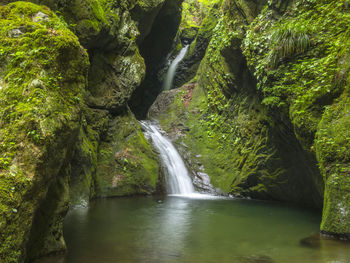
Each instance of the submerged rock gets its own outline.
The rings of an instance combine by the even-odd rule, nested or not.
[[[252,255],[250,256],[243,256],[238,258],[238,262],[243,263],[274,263],[274,262],[270,257],[263,255]]]
[[[334,248],[338,248],[346,246],[350,248],[350,243],[347,239],[339,240],[342,237],[319,234],[316,234],[309,237],[304,238],[300,241],[300,245],[306,247],[315,249],[319,249],[327,247],[328,248],[332,247]]]

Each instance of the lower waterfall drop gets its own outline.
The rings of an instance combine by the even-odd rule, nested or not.
[[[161,160],[165,166],[166,172],[166,178],[167,188],[168,194],[175,195],[190,195],[196,193],[193,185],[188,171],[181,157],[170,140],[161,134],[161,131],[159,127],[149,121],[139,121],[144,129],[144,133],[146,137],[151,138],[152,142],[159,152]]]

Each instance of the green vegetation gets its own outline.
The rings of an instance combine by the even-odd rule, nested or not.
[[[271,9],[266,9],[251,25],[244,42],[243,52],[247,57],[249,65],[254,66],[254,73],[258,80],[258,87],[264,95],[264,104],[273,107],[278,107],[288,115],[288,111],[297,133],[302,140],[306,140],[308,147],[312,145],[313,136],[315,132],[323,110],[323,106],[329,104],[333,98],[338,96],[343,86],[342,74],[338,75],[344,66],[339,63],[344,54],[347,35],[347,24],[350,18],[345,3],[341,1],[328,1],[316,3],[299,1],[291,10],[294,15],[286,15],[277,21],[267,20],[271,13]]]
[[[184,126],[183,136],[177,137],[195,151],[215,185],[228,192],[256,197],[292,201],[318,207],[326,184],[323,222],[321,229],[328,233],[343,234],[349,233],[348,225],[344,222],[348,220],[348,183],[346,174],[348,170],[348,158],[346,150],[349,143],[346,128],[348,124],[345,105],[348,100],[349,44],[349,4],[345,1],[291,1],[282,5],[274,1],[263,7],[263,1],[255,6],[247,1],[237,1],[233,4],[226,2],[221,5],[222,12],[211,34],[211,40],[196,77],[189,82],[196,86],[192,94],[192,101],[188,102],[187,98],[185,86],[168,110],[172,118],[161,117],[161,123],[166,129],[173,132]],[[318,167],[314,164],[317,157]],[[304,185],[308,185],[309,189],[305,189]]]
[[[46,194],[50,182],[59,172],[60,168],[66,157],[69,146],[68,142],[74,139],[79,122],[79,113],[87,76],[88,60],[87,53],[80,45],[77,37],[67,29],[65,23],[47,8],[26,2],[17,2],[4,6],[0,6],[0,76],[1,82],[0,97],[0,137],[1,147],[0,170],[0,193],[1,197],[0,212],[0,256],[2,262],[18,262],[23,256],[23,246],[29,237],[29,227],[32,223],[35,211]]]
[[[184,39],[188,41],[191,41],[195,39],[198,31],[200,28],[204,20],[209,16],[206,15],[213,11],[215,14],[215,10],[212,9],[213,5],[218,1],[216,0],[185,0],[182,4],[182,16],[181,23],[179,27],[180,35],[181,39]]]
[[[96,196],[121,196],[137,194],[150,194],[155,192],[159,173],[158,160],[157,156],[152,150],[148,142],[144,137],[139,124],[131,112],[128,112],[114,119],[113,127],[110,131],[112,135],[109,141],[102,142],[99,147],[98,163],[97,170],[98,182]]]
[[[346,234],[350,232],[348,221],[349,182],[347,178],[348,164],[348,155],[346,151],[349,145],[347,128],[348,124],[348,118],[344,112],[348,99],[349,81],[348,77],[350,64],[349,60],[350,36],[349,25],[350,21],[349,4],[345,1],[329,1],[297,1],[283,16],[276,20],[270,18],[273,13],[272,9],[266,8],[250,26],[243,44],[243,51],[247,58],[249,66],[253,70],[258,82],[257,86],[264,98],[262,103],[274,110],[279,110],[289,117],[293,125],[297,137],[306,151],[316,154],[326,187],[325,192],[323,219],[320,229],[327,233],[338,234]]]
[[[345,236],[350,235],[350,129],[350,77],[350,4],[348,0],[248,1],[230,1],[186,0],[183,4],[183,13],[179,36],[182,40],[193,41],[184,60],[183,77],[188,82],[184,87],[168,93],[173,99],[167,109],[157,117],[164,129],[177,136],[177,143],[189,149],[188,163],[202,163],[214,186],[234,195],[280,200],[318,207],[324,193],[323,217],[321,229],[324,233]],[[0,262],[20,262],[65,249],[62,233],[62,222],[70,202],[97,197],[155,193],[159,174],[157,157],[144,137],[139,124],[127,106],[133,93],[143,82],[146,70],[144,60],[139,51],[138,44],[143,44],[142,55],[153,57],[167,52],[162,21],[179,23],[178,4],[169,0],[137,1],[84,0],[80,1],[40,1],[54,10],[57,16],[48,7],[26,2],[14,2],[0,7]],[[139,99],[145,106],[148,89]],[[151,31],[162,35],[146,39]],[[148,64],[155,69],[159,61],[152,61]],[[154,52],[153,47],[162,47],[162,52]]]
[[[208,12],[210,7],[214,4],[215,1],[211,0],[185,0],[182,5],[183,9],[182,14],[182,21],[180,27],[181,31],[185,28],[198,27],[202,24],[201,23],[206,16]]]
[[[60,67],[68,66],[74,69],[81,60],[69,61],[61,54],[66,52],[71,55],[78,55],[82,52],[77,38],[65,28],[64,24],[47,9],[29,3],[21,2],[1,8],[1,55],[0,59],[4,66],[0,67],[2,79],[0,104],[2,109],[0,118],[2,127],[9,126],[2,133],[2,155],[0,168],[8,170],[20,141],[27,141],[33,144],[42,144],[52,136],[52,129],[55,124],[49,121],[46,117],[50,116],[53,120],[58,114],[62,118],[69,117],[73,106],[78,106],[82,95],[81,90],[79,86],[68,88],[63,82],[73,78],[67,74],[79,72],[60,72]],[[38,12],[49,13],[50,17],[37,23],[32,20]],[[57,100],[57,104],[44,107],[50,97]],[[18,37],[10,36],[18,32]],[[52,67],[52,61],[57,62]]]

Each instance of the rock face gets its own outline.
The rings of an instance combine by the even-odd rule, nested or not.
[[[349,145],[349,132],[347,128],[349,121],[348,109],[349,93],[349,54],[350,41],[348,25],[350,21],[348,2],[328,1],[313,3],[307,3],[302,1],[292,2],[284,6],[273,0],[269,9],[264,12],[251,25],[244,41],[243,49],[248,61],[249,67],[254,70],[258,80],[258,87],[264,97],[263,103],[273,111],[278,111],[289,117],[296,137],[305,151],[316,156],[325,185],[323,214],[321,226],[321,232],[346,236],[350,232],[349,217],[349,186],[348,171],[350,158],[347,149]],[[267,32],[271,32],[271,38],[266,40]],[[287,9],[281,17],[282,9]],[[255,48],[262,43],[260,48]]]
[[[171,50],[181,19],[181,6],[182,0],[167,0],[164,4],[154,20],[154,25],[148,36],[140,43],[140,52],[145,59],[147,71],[146,77],[138,89],[136,89],[131,98],[129,105],[134,114],[140,119],[145,118],[147,111],[160,92],[162,86],[157,74],[166,61],[166,57]]]
[[[81,114],[81,103],[85,86],[87,81],[88,56],[75,35],[65,27],[61,20],[47,8],[28,3],[20,2],[0,7],[0,61],[1,96],[0,129],[1,152],[0,165],[0,194],[1,198],[0,217],[0,262],[15,262],[40,255],[43,251],[47,253],[65,250],[65,244],[62,238],[62,221],[69,204],[69,163],[73,153],[73,145],[79,133]],[[35,231],[40,224],[40,231]],[[18,34],[13,34],[15,28]]]
[[[329,0],[318,3],[307,1],[247,1],[222,2],[215,27],[208,36],[210,41],[204,58],[201,62],[195,78],[172,95],[173,99],[155,102],[164,110],[153,111],[153,116],[159,119],[164,129],[173,134],[179,144],[186,144],[194,159],[197,154],[214,186],[235,195],[286,201],[321,208],[324,199],[321,229],[323,233],[346,237],[350,231],[349,226],[348,174],[349,158],[347,149],[350,145],[347,127],[349,119],[348,109],[349,83],[349,3]]]
[[[135,194],[150,194],[156,191],[159,170],[157,157],[143,136],[140,126],[126,104],[145,76],[145,64],[138,48],[154,29],[157,18],[170,13],[160,15],[163,6],[169,6],[173,16],[178,16],[181,10],[172,8],[180,3],[172,0],[146,1],[97,1],[93,0],[62,1],[38,0],[33,3],[2,0],[0,4],[0,91],[1,95],[0,128],[1,155],[0,160],[0,262],[24,262],[52,253],[62,252],[66,249],[62,233],[62,222],[70,204],[86,203],[89,199],[102,196],[115,196]],[[55,15],[56,10],[61,16]]]

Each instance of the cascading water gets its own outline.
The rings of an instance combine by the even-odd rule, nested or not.
[[[172,62],[167,72],[163,87],[163,90],[170,90],[172,86],[173,81],[177,67],[179,63],[184,57],[189,47],[189,45],[185,45],[187,46],[184,46],[177,56]]]
[[[169,139],[162,135],[160,129],[157,125],[153,124],[149,121],[142,121],[140,122],[144,130],[145,136],[151,139],[155,146],[159,151],[161,160],[165,166],[167,175],[166,178],[167,184],[168,194],[179,195],[190,195],[195,193],[193,185],[187,169],[181,157]]]

